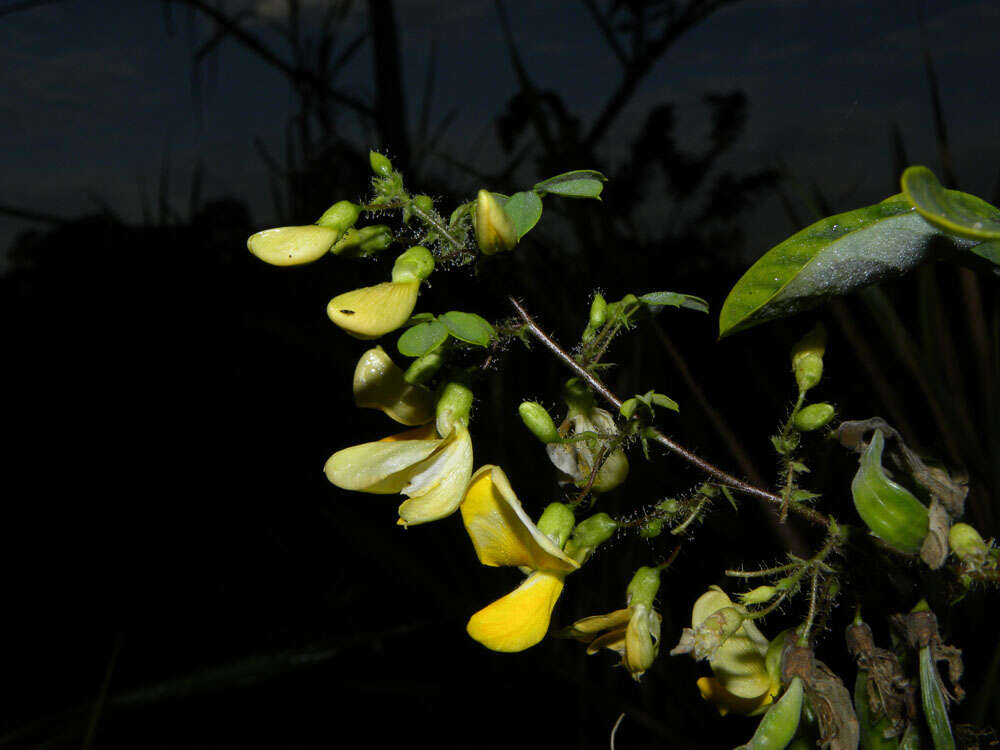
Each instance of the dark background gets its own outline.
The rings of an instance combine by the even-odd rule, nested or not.
[[[362,345],[331,325],[322,311],[332,294],[384,279],[392,257],[366,262],[333,258],[292,270],[267,267],[245,252],[246,236],[264,227],[312,221],[333,201],[366,193],[368,147],[387,150],[413,189],[437,196],[448,210],[483,186],[507,193],[568,168],[598,168],[611,176],[601,204],[547,200],[545,218],[514,254],[433,277],[418,310],[474,310],[494,320],[510,315],[505,296],[513,293],[568,347],[579,337],[594,288],[609,297],[670,288],[708,298],[713,313],[668,310],[615,345],[607,380],[622,397],[656,387],[682,404],[660,426],[714,462],[757,483],[772,483],[778,466],[767,441],[794,398],[788,347],[819,318],[830,331],[826,380],[816,393],[846,418],[887,417],[913,445],[970,474],[969,518],[988,536],[995,534],[997,318],[996,280],[942,265],[810,314],[717,341],[717,314],[726,293],[749,263],[782,238],[818,218],[892,195],[905,164],[927,163],[945,182],[995,201],[1000,162],[993,48],[1000,20],[995,3],[832,2],[536,3],[529,7],[373,0],[367,3],[11,2],[0,5],[3,183],[0,189],[0,319],[4,320],[3,671],[9,691],[0,720],[0,747],[163,747],[250,744],[307,747],[353,742],[602,747],[622,711],[618,747],[724,747],[749,738],[752,721],[718,717],[693,688],[704,666],[668,655],[697,595],[727,568],[774,563],[786,546],[753,500],[711,516],[662,579],[663,654],[638,686],[605,654],[586,657],[578,644],[551,639],[520,655],[493,655],[464,635],[467,616],[517,585],[517,573],[480,567],[457,517],[404,531],[395,525],[397,498],[341,493],[320,471],[331,452],[394,431],[383,415],[354,408],[348,384]],[[957,721],[996,725],[996,648],[990,594],[977,591],[949,611],[941,582],[914,568],[883,576],[879,559],[850,566],[842,603],[820,640],[819,655],[853,683],[840,636],[859,595],[881,646],[889,643],[883,615],[908,609],[928,590],[948,638],[967,652],[966,698]],[[543,452],[513,413],[521,397],[555,406],[565,373],[542,351],[513,347],[478,386],[472,431],[478,464],[500,463],[532,515],[562,494]],[[675,539],[620,536],[569,581],[552,624],[621,607],[631,570],[667,558]],[[647,464],[635,453],[629,483],[602,500],[601,509],[623,516],[700,482],[697,472],[662,454]],[[822,508],[850,523],[854,459],[818,438],[811,486],[827,489]],[[764,623],[769,636],[797,621],[798,604]],[[815,543],[812,531],[794,526],[800,543]]]

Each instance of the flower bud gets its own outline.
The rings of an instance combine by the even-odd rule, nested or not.
[[[327,227],[310,225],[273,228],[256,233],[248,239],[247,246],[251,253],[263,261],[275,266],[292,266],[313,262],[327,253],[337,240],[340,234],[338,230]]]
[[[485,190],[480,190],[478,194],[475,208],[472,214],[473,222],[477,243],[480,249],[484,254],[491,255],[504,250],[512,250],[519,240],[513,224],[503,208],[492,194]]]
[[[375,151],[369,151],[369,160],[372,171],[375,175],[383,177],[390,177],[393,172],[392,162],[384,155]]]
[[[413,385],[417,385],[425,383],[431,379],[437,372],[443,363],[444,359],[441,352],[440,347],[419,357],[412,362],[403,375],[404,381]]]
[[[358,229],[348,229],[340,241],[335,244],[331,251],[336,255],[348,257],[367,257],[387,248],[393,243],[393,236],[390,228],[385,225],[371,225]]]
[[[464,384],[457,381],[449,381],[443,388],[438,399],[436,410],[437,428],[440,435],[445,436],[451,432],[454,422],[458,421],[467,426],[473,400],[473,394],[470,388]]]
[[[662,518],[653,518],[642,525],[639,530],[639,534],[642,538],[651,539],[658,537],[663,532],[665,523]]]
[[[392,282],[398,282],[423,281],[431,274],[434,268],[434,260],[429,250],[421,246],[413,246],[403,253],[396,259],[392,272]]]
[[[975,528],[965,523],[955,523],[949,531],[949,545],[954,555],[964,562],[979,564],[985,562],[989,552],[989,548]]]
[[[412,201],[413,207],[419,210],[424,214],[428,214],[433,211],[433,201],[431,197],[427,195],[421,194],[413,197]]]
[[[834,415],[835,410],[831,404],[823,402],[809,405],[797,412],[792,423],[796,429],[802,432],[807,432],[816,430],[824,426],[830,422]]]
[[[527,428],[543,443],[547,444],[561,441],[556,427],[551,417],[542,405],[532,401],[523,401],[518,408],[519,415]]]
[[[771,600],[779,591],[773,586],[764,585],[751,590],[740,595],[740,599],[744,605],[753,605],[762,604]]]
[[[618,523],[611,518],[607,513],[599,512],[578,523],[573,530],[572,539],[579,545],[594,548],[607,541],[618,527]]]
[[[539,530],[548,537],[561,549],[569,537],[575,522],[574,514],[566,504],[555,502],[547,506],[536,525]]]
[[[819,383],[823,372],[823,356],[825,352],[826,338],[826,333],[822,323],[818,325],[797,342],[793,348],[792,355],[792,367],[800,392],[804,393]]]
[[[643,605],[652,608],[654,599],[660,586],[660,569],[651,567],[643,566],[636,571],[627,588],[627,602],[630,606]]]
[[[358,219],[360,214],[360,206],[346,200],[342,200],[334,204],[324,212],[320,218],[315,222],[316,225],[327,227],[334,229],[341,233],[354,226]]]

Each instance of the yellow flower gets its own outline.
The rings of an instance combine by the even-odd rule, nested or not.
[[[437,520],[453,513],[461,503],[472,472],[473,458],[471,439],[463,420],[451,418],[450,412],[445,412],[437,421],[384,439],[347,448],[332,455],[325,464],[325,472],[328,480],[340,488],[378,494],[403,494],[409,498],[399,506],[399,525],[407,526]]]
[[[425,424],[434,417],[434,396],[427,388],[406,383],[402,369],[396,366],[379,345],[364,353],[357,363],[353,379],[353,391],[356,404],[360,407],[379,409],[394,420],[404,425],[413,426]]]
[[[559,545],[540,530],[526,514],[503,472],[498,466],[485,465],[473,475],[461,506],[463,521],[481,563],[490,566],[520,566],[527,574],[527,578],[512,592],[474,614],[468,622],[467,631],[472,638],[492,650],[504,652],[522,651],[538,643],[547,633],[553,608],[563,588],[565,575],[579,568],[579,563],[567,556],[561,549],[562,533]]]
[[[650,667],[657,656],[662,617],[654,610],[642,602],[607,614],[588,617],[578,621],[564,631],[564,635],[588,644],[586,653],[591,656],[604,648],[614,651],[622,657],[621,663],[637,682]]]
[[[400,327],[409,319],[415,306],[419,288],[419,281],[386,282],[345,292],[335,297],[328,303],[327,313],[331,321],[356,338],[365,339],[375,339]]]
[[[272,228],[254,234],[247,241],[248,249],[258,258],[272,265],[283,266],[299,265],[315,261],[327,253],[342,233],[337,229],[325,226],[308,225]]]
[[[765,660],[769,644],[766,638],[754,624],[752,620],[744,619],[737,629],[718,646],[709,660],[714,676],[699,678],[697,685],[702,697],[714,703],[722,716],[731,711],[743,714],[755,714],[771,703],[780,690],[780,682],[769,671]],[[718,587],[714,586],[696,601],[692,613],[692,626],[695,632],[713,615],[734,606],[728,596]]]

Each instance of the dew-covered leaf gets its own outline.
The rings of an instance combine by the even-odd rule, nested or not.
[[[554,194],[574,198],[599,198],[603,188],[603,184],[608,178],[601,173],[593,170],[574,170],[547,179],[535,184],[532,189],[539,194]]]
[[[930,170],[922,166],[912,166],[905,170],[901,179],[902,192],[926,220],[943,231],[971,239],[984,240],[1000,240],[1000,209],[973,195],[958,191],[945,189]]]
[[[488,346],[490,341],[496,334],[492,325],[482,317],[476,314],[457,311],[450,311],[439,317],[439,321],[446,327],[448,332],[455,338],[468,343],[484,347]]]
[[[401,354],[411,357],[419,357],[435,349],[443,343],[448,337],[448,329],[440,322],[436,320],[423,322],[406,330],[398,339],[397,348]]]
[[[905,197],[896,195],[878,204],[826,218],[802,230],[764,254],[733,287],[723,305],[719,321],[720,338],[772,319],[793,315],[835,296],[846,295],[883,280],[905,274],[932,256],[936,251],[967,249],[975,242],[943,233],[922,218]]]

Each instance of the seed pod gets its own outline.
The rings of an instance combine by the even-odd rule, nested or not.
[[[797,732],[803,704],[803,686],[801,678],[796,676],[792,680],[782,697],[765,713],[749,742],[742,746],[737,750],[784,750],[791,742]]]
[[[833,417],[835,412],[834,407],[828,403],[817,403],[806,406],[796,413],[793,422],[794,428],[802,432],[807,432],[816,430],[828,424]]]
[[[874,535],[901,551],[912,554],[918,553],[929,528],[928,510],[905,488],[889,479],[883,470],[881,460],[884,447],[884,438],[881,430],[875,430],[871,441],[861,457],[859,469],[852,482],[851,488],[855,506],[859,514]]]
[[[922,704],[926,721],[931,734],[935,750],[954,750],[955,744],[952,734],[945,699],[940,683],[935,662],[932,655],[930,646],[925,646],[920,649],[919,656],[919,668]]]
[[[891,722],[885,714],[875,722],[871,712],[867,686],[868,680],[868,670],[860,669],[857,675],[854,690],[854,708],[858,719],[860,732],[860,750],[898,750],[900,741],[895,737],[885,738],[885,731],[891,727]]]

